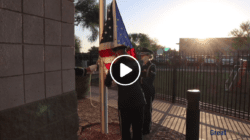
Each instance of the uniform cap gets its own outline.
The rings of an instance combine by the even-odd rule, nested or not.
[[[141,50],[139,54],[142,55],[149,55],[154,53],[150,50],[144,47],[142,48],[141,49]]]

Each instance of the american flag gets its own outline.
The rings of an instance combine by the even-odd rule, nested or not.
[[[114,59],[115,58],[114,54],[111,49],[118,45],[125,45],[130,47],[130,48],[127,52],[127,53],[136,58],[136,55],[135,50],[132,45],[129,38],[124,24],[118,8],[116,2],[115,3],[115,7],[113,7],[113,1],[110,7],[107,11],[107,19],[104,24],[104,29],[101,40],[99,50],[100,57],[102,58],[106,67],[106,70],[109,70],[110,68],[111,63]]]

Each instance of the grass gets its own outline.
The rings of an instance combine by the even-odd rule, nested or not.
[[[238,76],[238,78],[234,84],[233,91],[227,92],[225,90],[225,82],[229,77],[229,73],[222,70],[212,70],[212,72],[203,72],[196,69],[196,71],[183,71],[181,70],[176,72],[177,76],[176,87],[176,97],[182,98],[186,99],[186,91],[189,89],[200,89],[201,93],[201,102],[216,105],[223,106],[227,108],[235,109],[239,110],[239,106],[241,111],[248,111],[249,103],[249,95],[250,87],[247,85],[250,85],[250,74],[248,77],[242,78],[242,87],[240,88],[236,86],[241,77],[242,76]],[[157,96],[163,97],[172,97],[173,89],[173,73],[172,69],[167,71],[157,71],[156,79],[155,79],[154,83],[156,90]],[[170,98],[166,100],[171,100]]]

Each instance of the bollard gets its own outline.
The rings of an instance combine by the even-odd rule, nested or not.
[[[191,89],[193,90],[187,90],[187,97],[188,103],[187,107],[186,122],[186,140],[199,140],[199,132],[200,114],[199,102],[200,100],[200,90],[196,89]]]

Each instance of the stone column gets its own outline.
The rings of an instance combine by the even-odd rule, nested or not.
[[[73,139],[77,140],[78,121],[77,106],[77,100],[75,90],[75,77],[74,68],[75,64],[74,53],[74,5],[72,0],[0,0],[0,139],[31,140],[40,139],[53,140],[57,139],[64,140]]]

